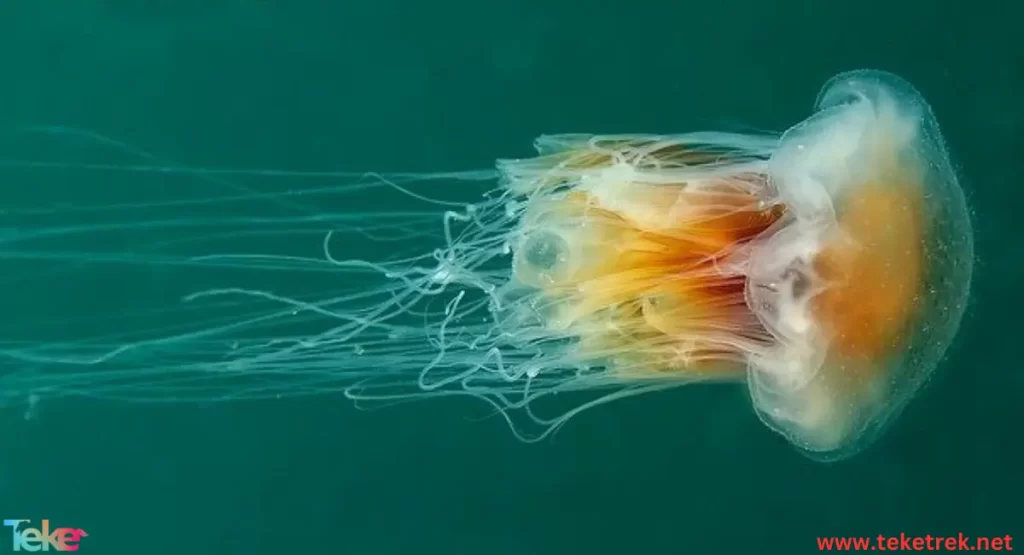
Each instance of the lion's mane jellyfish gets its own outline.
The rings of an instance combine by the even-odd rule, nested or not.
[[[202,330],[124,344],[89,359],[22,347],[5,354],[33,362],[33,370],[7,375],[0,384],[24,396],[86,395],[115,398],[238,398],[342,391],[359,402],[467,393],[489,401],[523,438],[542,437],[580,411],[615,398],[697,382],[745,383],[759,419],[805,453],[820,460],[847,457],[876,439],[931,375],[956,333],[967,303],[973,258],[972,232],[966,203],[931,110],[913,86],[887,72],[859,71],[838,75],[825,85],[810,117],[780,135],[707,132],[672,135],[552,135],[536,140],[537,157],[498,162],[497,185],[479,203],[446,212],[432,251],[424,255],[361,263],[338,256],[336,229],[324,241],[324,259],[339,272],[377,272],[376,284],[356,293],[301,300],[259,289],[212,288],[191,299],[234,295],[284,304],[284,308]],[[540,417],[535,402],[561,392],[601,392],[553,417]],[[356,221],[365,227],[409,229],[409,222],[379,211]],[[307,314],[302,337],[267,331],[298,313]],[[393,185],[406,193],[445,176],[419,176]],[[513,413],[542,428],[528,437]]]

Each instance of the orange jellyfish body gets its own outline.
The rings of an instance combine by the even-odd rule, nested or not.
[[[893,419],[934,369],[957,329],[967,300],[973,253],[966,205],[929,107],[910,85],[887,72],[863,71],[839,75],[824,88],[813,116],[774,140],[719,134],[677,136],[548,137],[539,141],[541,158],[503,163],[506,182],[528,200],[519,228],[512,283],[538,290],[546,327],[576,339],[576,359],[605,365],[622,380],[747,380],[755,409],[764,422],[812,457],[832,459],[848,456],[868,444]]]

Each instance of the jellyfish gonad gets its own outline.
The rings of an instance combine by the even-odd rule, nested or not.
[[[27,365],[0,378],[6,401],[77,395],[127,400],[252,398],[342,391],[356,401],[413,399],[454,394],[484,398],[525,439],[544,437],[581,411],[621,397],[694,383],[727,382],[744,383],[759,419],[809,456],[831,460],[851,455],[875,440],[931,375],[953,339],[966,307],[973,258],[972,233],[966,204],[930,107],[913,87],[894,75],[873,70],[840,74],[825,85],[809,118],[780,134],[687,133],[676,135],[551,135],[536,140],[537,157],[498,162],[495,186],[478,203],[445,211],[431,247],[423,254],[357,262],[337,255],[338,230],[328,230],[321,261],[343,279],[371,272],[376,277],[356,291],[301,298],[258,288],[224,286],[197,292],[190,302],[231,297],[275,306],[194,329],[136,341],[94,343],[84,357],[85,341],[7,347],[3,354]],[[408,216],[380,211],[350,220],[368,229],[410,229]],[[549,417],[541,416],[534,404],[559,392],[592,395]],[[417,185],[435,185],[438,175],[394,186],[421,198]],[[521,419],[540,427],[532,436],[522,430]],[[7,254],[15,254],[18,238],[5,240]],[[312,229],[329,220],[301,220]],[[88,225],[61,232],[88,234]],[[190,257],[193,266],[216,259]]]

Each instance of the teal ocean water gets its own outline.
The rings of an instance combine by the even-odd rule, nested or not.
[[[706,129],[738,131],[783,129],[808,116],[820,86],[838,72],[865,67],[893,71],[918,87],[934,108],[971,207],[977,252],[971,302],[960,333],[932,381],[881,440],[855,458],[829,465],[809,461],[759,422],[740,386],[697,386],[625,399],[583,413],[548,441],[523,445],[476,399],[451,398],[360,412],[340,393],[202,403],[44,398],[0,409],[0,519],[27,519],[86,530],[79,553],[108,555],[326,553],[339,555],[434,554],[488,555],[814,553],[820,536],[953,535],[1024,536],[1023,376],[1018,358],[1024,265],[1020,236],[1024,67],[1020,4],[1006,0],[926,2],[668,2],[325,0],[5,0],[0,8],[0,159],[77,163],[79,169],[0,167],[0,241],[20,236],[29,221],[59,229],[171,218],[232,218],[234,231],[258,214],[290,218],[298,229],[235,235],[196,223],[191,238],[236,254],[257,251],[315,258],[320,244],[299,232],[322,231],[308,215],[405,211],[428,252],[441,227],[416,215],[424,205],[384,187],[356,195],[283,195],[335,183],[310,177],[189,175],[83,169],[80,164],[266,168],[289,172],[443,172],[493,169],[494,159],[530,156],[535,136],[553,133],[670,133]],[[164,263],[94,265],[65,255],[76,252],[115,252],[136,238],[189,252],[183,231],[139,227],[134,233],[42,238],[53,259],[12,258],[0,247],[0,338],[8,354],[28,340],[123,334],[246,313],[240,298],[190,313],[175,303],[186,292],[217,286],[266,287],[314,298],[360,291],[362,276],[339,284],[331,272],[280,272],[249,261],[245,269]],[[458,203],[478,200],[485,185],[472,181],[438,180],[436,196]],[[7,399],[4,377],[31,371],[37,361],[0,356],[0,399]],[[242,192],[271,191],[276,204],[199,202]],[[111,214],[72,209],[120,202],[140,204]],[[376,248],[349,235],[350,253],[373,255]],[[295,379],[293,392],[314,392],[327,386]],[[0,553],[12,552],[11,527],[2,527]],[[51,213],[25,217],[25,207],[50,207]],[[184,204],[158,210],[146,206],[176,200]]]

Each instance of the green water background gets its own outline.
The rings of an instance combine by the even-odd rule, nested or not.
[[[863,67],[891,70],[913,82],[933,104],[974,211],[978,260],[972,304],[962,331],[936,379],[878,445],[849,462],[825,466],[807,461],[757,422],[741,389],[721,387],[680,390],[615,403],[578,418],[552,441],[529,447],[516,442],[498,420],[472,421],[478,406],[460,400],[358,413],[341,396],[219,405],[146,407],[84,402],[45,404],[27,421],[20,409],[0,413],[0,518],[48,519],[89,531],[82,554],[330,553],[360,555],[403,553],[562,555],[570,553],[667,554],[815,552],[816,536],[896,534],[1019,534],[1024,532],[1020,347],[1020,234],[1024,61],[1019,2],[988,0],[973,2],[669,2],[322,0],[8,0],[0,5],[0,125],[63,125],[98,131],[191,165],[397,171],[438,171],[487,168],[496,157],[526,156],[537,134],[564,132],[675,132],[697,128],[782,128],[805,117],[821,84],[836,72]],[[0,305],[8,329],[68,309],[45,297],[26,307],[5,290]],[[27,187],[21,181],[0,183],[6,197]],[[83,185],[103,188],[102,177],[82,174]],[[111,278],[110,294],[133,286]],[[0,554],[10,550],[6,528],[0,535]],[[50,159],[52,152],[17,152]]]

